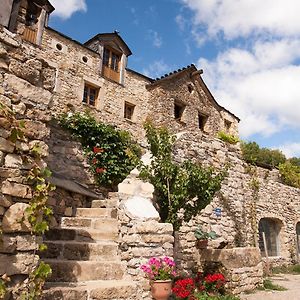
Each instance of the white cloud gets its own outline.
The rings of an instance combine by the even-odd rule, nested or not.
[[[53,14],[63,19],[67,19],[71,17],[74,12],[80,11],[84,12],[87,11],[87,7],[86,2],[85,0],[51,0],[52,5],[56,8]]]
[[[199,59],[198,63],[198,67],[204,69],[204,78],[215,96],[219,103],[235,113],[241,118],[240,132],[243,137],[247,137],[253,134],[258,133],[267,136],[279,131],[285,126],[290,126],[294,128],[300,128],[299,118],[300,106],[300,87],[299,83],[300,73],[300,66],[295,64],[300,55],[300,40],[283,39],[265,42],[257,41],[249,51],[242,48],[231,48],[220,53],[215,60],[209,61],[205,59]]]
[[[230,39],[242,36],[247,36],[254,33],[258,34],[267,32],[279,36],[300,36],[300,23],[299,18],[300,4],[299,0],[238,0],[181,0],[186,6],[195,12],[193,23],[196,25],[206,26],[208,35],[214,36],[220,32],[223,32],[225,36]]]
[[[158,61],[154,61],[148,68],[143,69],[142,73],[149,77],[154,78],[162,76],[165,73],[171,69],[163,60],[156,60]]]
[[[286,143],[286,144],[279,146],[278,149],[280,149],[288,158],[295,157],[300,157],[300,143]]]
[[[162,38],[157,31],[152,30],[148,30],[148,39],[151,40],[154,47],[159,48],[161,47],[163,42]]]

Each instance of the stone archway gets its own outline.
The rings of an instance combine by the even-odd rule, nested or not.
[[[282,227],[282,223],[281,220],[273,218],[262,218],[259,222],[259,246],[261,253],[262,256],[266,256],[266,251],[268,256],[279,256],[280,254],[280,232]],[[266,245],[266,250],[265,248]]]

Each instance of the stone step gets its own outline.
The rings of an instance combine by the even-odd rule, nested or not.
[[[52,241],[72,241],[72,240],[84,242],[93,242],[105,240],[116,241],[118,237],[118,224],[114,224],[114,226],[109,227],[109,224],[105,223],[102,229],[91,229],[89,228],[85,229],[68,227],[70,228],[59,228],[51,229],[45,233],[45,240]]]
[[[62,217],[61,222],[61,227],[64,228],[74,227],[77,228],[92,228],[97,229],[102,232],[105,231],[110,231],[108,232],[114,231],[118,231],[118,224],[117,220],[108,218],[89,218],[69,217]]]
[[[89,299],[98,300],[117,300],[138,299],[135,297],[136,293],[136,286],[134,282],[130,281],[114,280],[108,281],[90,281],[82,283],[74,283],[70,284],[62,283],[47,283],[46,288],[43,294],[42,300],[85,300]]]
[[[102,200],[93,200],[91,203],[91,207],[94,208],[117,208],[118,204],[118,199],[106,199]]]
[[[80,260],[84,261],[88,260],[95,261],[112,261],[116,259],[118,255],[118,246],[116,243],[107,241],[103,242],[92,243],[71,241],[46,241],[45,243],[47,246],[47,250],[39,253],[41,258],[57,259],[74,260]]]
[[[124,267],[120,262],[116,261],[107,261],[103,262],[97,261],[73,261],[67,260],[45,259],[44,261],[50,265],[52,269],[52,274],[47,281],[54,282],[76,282],[80,281],[103,280],[119,280],[123,278],[124,274]]]
[[[117,218],[117,210],[112,208],[77,208],[76,211],[76,217],[80,217],[97,218],[104,217],[113,218]],[[97,201],[102,201],[100,200],[99,200]]]

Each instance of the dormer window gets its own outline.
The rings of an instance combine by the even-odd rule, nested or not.
[[[108,78],[114,81],[119,82],[120,78],[120,67],[121,55],[112,49],[110,48],[106,48],[105,46],[103,54],[103,75]]]

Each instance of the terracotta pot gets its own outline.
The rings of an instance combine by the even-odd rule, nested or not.
[[[167,300],[172,293],[172,280],[157,280],[151,282],[151,291],[153,299],[158,300]]]
[[[206,249],[208,245],[208,240],[197,240],[196,243],[196,247],[199,249]]]

